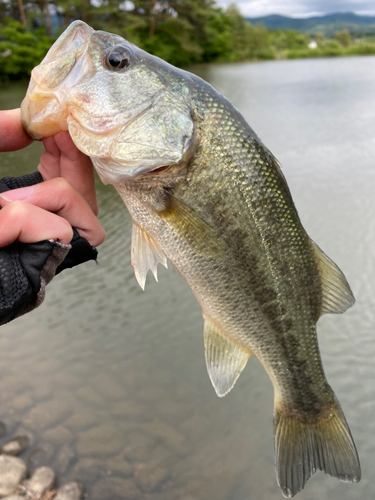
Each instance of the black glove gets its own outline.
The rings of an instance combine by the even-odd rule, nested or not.
[[[0,326],[38,307],[44,300],[46,286],[56,274],[67,268],[73,267],[89,260],[96,260],[98,252],[94,247],[73,228],[73,238],[68,246],[54,241],[44,241],[31,244],[27,244],[16,241],[7,247],[0,248]],[[38,171],[18,178],[6,177],[0,180],[0,193],[13,189],[30,186],[44,181]]]

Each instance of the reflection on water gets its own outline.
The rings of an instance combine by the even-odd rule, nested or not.
[[[89,498],[96,500],[118,499],[187,500],[270,500],[282,498],[274,476],[272,422],[273,396],[270,381],[255,359],[251,360],[231,393],[223,399],[217,398],[205,371],[201,311],[183,280],[171,269],[160,268],[159,285],[149,277],[145,293],[138,288],[130,263],[130,219],[123,204],[112,188],[98,183],[100,218],[107,232],[107,241],[100,247],[99,266],[91,262],[65,272],[48,285],[46,302],[40,309],[0,329],[0,420],[6,421],[9,433],[28,434],[32,443],[26,455],[31,470],[41,464],[51,464],[62,482],[77,478],[86,484]],[[311,479],[298,498],[304,500],[323,498],[346,500],[373,498],[375,489],[371,480],[374,456],[374,308],[374,215],[375,99],[373,89],[375,77],[375,57],[329,60],[291,61],[197,67],[193,69],[220,90],[240,109],[266,145],[284,165],[284,171],[303,222],[310,235],[344,271],[357,298],[357,304],[343,316],[326,316],[319,321],[318,331],[324,365],[329,380],[343,405],[362,459],[363,479],[359,485],[343,484],[320,473]],[[16,154],[3,154],[0,158],[1,175],[16,175],[35,170],[41,147],[36,144]],[[17,107],[26,88],[13,86],[0,90],[0,108]]]

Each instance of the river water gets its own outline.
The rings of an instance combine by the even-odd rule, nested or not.
[[[187,286],[173,269],[160,268],[159,283],[148,277],[145,293],[137,285],[130,263],[130,218],[122,202],[111,187],[98,184],[100,218],[108,234],[99,252],[99,265],[91,262],[63,273],[48,286],[46,302],[37,310],[0,329],[0,419],[6,423],[9,435],[28,434],[32,445],[24,455],[31,469],[44,464],[54,467],[62,484],[71,479],[82,480],[92,500],[274,500],[283,498],[275,482],[272,427],[273,391],[266,373],[255,359],[251,359],[232,392],[223,399],[217,398],[205,370],[201,311]],[[281,163],[301,218],[309,234],[344,271],[358,303],[343,315],[327,315],[318,321],[319,342],[327,377],[342,405],[362,459],[363,479],[358,485],[344,484],[319,472],[308,482],[299,500],[353,500],[374,498],[375,420],[374,336],[375,316],[375,195],[375,57],[270,62],[207,66],[192,68],[233,102]],[[24,151],[0,155],[0,175],[20,175],[35,170],[41,149],[36,143]],[[0,89],[0,108],[6,109],[18,106],[25,92],[25,85],[11,85]]]

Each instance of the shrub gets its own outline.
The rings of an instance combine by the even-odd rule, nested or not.
[[[38,30],[32,33],[26,32],[23,26],[18,22],[8,18],[7,25],[0,28],[0,79],[17,79],[29,77],[32,69],[41,61],[54,41],[54,38],[48,37],[44,34],[42,30]]]

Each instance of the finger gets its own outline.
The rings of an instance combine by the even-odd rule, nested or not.
[[[0,205],[6,206],[13,202],[21,199],[29,204],[37,206],[47,211],[52,212],[66,219],[72,226],[76,228],[80,235],[87,239],[91,245],[96,246],[103,242],[105,238],[105,233],[99,221],[92,211],[85,199],[74,189],[68,181],[60,177],[32,186],[9,191],[5,192],[0,195]]]
[[[71,241],[73,234],[72,228],[68,221],[62,217],[22,201],[14,201],[3,208],[0,212],[0,247],[7,246],[17,240],[24,243],[33,243],[46,240],[58,240],[62,243],[67,244]]]
[[[46,151],[42,156],[38,169],[45,180],[58,176],[63,177],[68,180],[73,187],[84,197],[95,214],[97,215],[98,211],[98,207],[96,198],[94,174],[91,159],[80,151],[73,142],[68,132],[63,131],[50,138],[43,140]]]
[[[61,153],[56,143],[54,136],[46,138],[42,140],[45,150],[41,156],[39,165],[38,169],[44,180],[48,180],[57,177],[61,177],[61,169],[60,165]]]
[[[0,152],[13,151],[26,147],[33,141],[31,137],[29,137],[22,127],[20,113],[20,109],[14,109],[12,110],[0,111]]]

